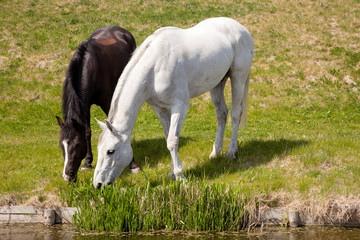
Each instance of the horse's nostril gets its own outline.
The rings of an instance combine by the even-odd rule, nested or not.
[[[100,183],[98,183],[96,187],[97,189],[101,189],[102,184]]]
[[[107,182],[107,185],[112,185],[112,183],[111,182]]]

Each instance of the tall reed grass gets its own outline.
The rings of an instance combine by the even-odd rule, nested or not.
[[[181,182],[168,182],[164,181],[162,185],[151,187],[149,182],[147,186],[139,187],[135,186],[123,188],[116,185],[112,187],[107,187],[101,191],[93,189],[91,185],[82,184],[71,189],[66,187],[61,194],[66,202],[78,207],[79,212],[73,216],[73,221],[76,226],[88,230],[123,232],[130,232],[160,230],[224,231],[227,230],[239,230],[245,227],[248,214],[247,208],[249,200],[242,194],[234,188],[229,187],[224,184],[214,184],[210,185],[199,182],[179,183]]]

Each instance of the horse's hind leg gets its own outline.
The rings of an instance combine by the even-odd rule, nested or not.
[[[225,100],[224,93],[224,89],[227,78],[227,76],[224,77],[224,78],[215,88],[210,91],[211,97],[215,107],[217,122],[217,129],[215,141],[213,145],[213,149],[212,152],[209,157],[211,158],[215,157],[221,152],[223,145],[223,140],[225,129],[226,122],[228,113],[228,109]]]
[[[231,114],[232,124],[232,132],[231,139],[228,150],[227,155],[229,157],[235,158],[235,154],[238,149],[237,139],[240,120],[246,120],[240,118],[246,118],[246,107],[247,99],[247,95],[249,80],[249,71],[232,71],[230,75],[231,80],[232,98]],[[242,114],[244,110],[244,114]]]

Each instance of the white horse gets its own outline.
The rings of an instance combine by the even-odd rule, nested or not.
[[[179,134],[187,113],[190,103],[190,98],[198,96],[210,90],[212,100],[215,106],[217,121],[217,129],[215,142],[210,157],[216,157],[222,149],[224,132],[228,111],[224,97],[224,88],[227,78],[231,78],[232,96],[231,116],[232,120],[232,135],[227,155],[234,158],[238,148],[237,140],[238,128],[244,126],[247,116],[247,101],[250,69],[252,62],[254,50],[254,45],[252,37],[246,28],[234,20],[227,18],[212,18],[203,21],[195,26],[188,29],[169,27],[160,28],[147,38],[134,54],[125,68],[119,80],[112,99],[108,121],[98,122],[103,131],[99,138],[98,149],[98,159],[93,178],[94,187],[99,188],[105,184],[113,184],[123,171],[130,163],[133,157],[133,151],[131,147],[131,137],[137,116],[143,104],[147,102],[151,105],[161,122],[167,143],[167,147],[170,152],[172,169],[169,175],[170,179],[184,179],[184,171],[178,155]]]

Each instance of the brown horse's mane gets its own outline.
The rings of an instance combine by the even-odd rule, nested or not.
[[[76,50],[70,62],[66,75],[66,77],[63,88],[62,106],[62,110],[65,122],[67,122],[71,119],[74,119],[80,123],[83,123],[85,118],[81,115],[85,114],[84,104],[81,98],[81,80],[84,69],[84,61],[85,55],[87,51],[88,40],[81,42]]]

